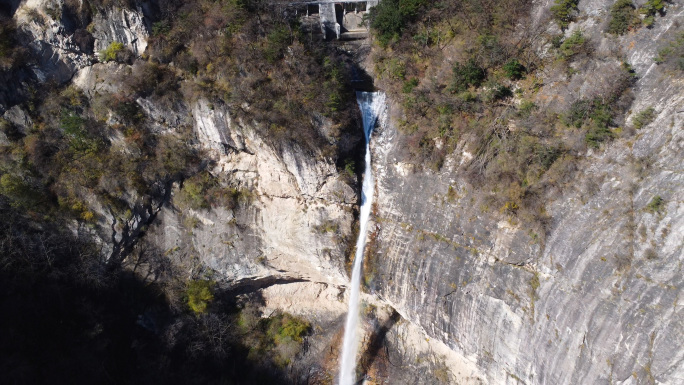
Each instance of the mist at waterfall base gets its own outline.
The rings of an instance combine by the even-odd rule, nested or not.
[[[355,380],[355,367],[358,350],[359,336],[357,332],[359,317],[359,303],[361,270],[366,239],[368,222],[370,215],[374,192],[374,183],[371,166],[370,137],[380,114],[385,105],[385,94],[380,92],[365,92],[357,91],[357,102],[361,111],[365,140],[365,168],[362,187],[359,234],[356,246],[356,252],[352,271],[351,292],[349,299],[349,306],[345,326],[345,331],[342,349],[339,381],[339,385],[352,385]]]

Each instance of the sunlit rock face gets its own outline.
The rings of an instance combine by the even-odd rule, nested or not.
[[[364,299],[379,306],[390,305],[409,321],[412,332],[403,342],[408,352],[429,341],[436,341],[449,365],[453,382],[501,384],[684,384],[684,329],[681,299],[684,232],[684,179],[681,168],[684,151],[684,82],[652,62],[662,39],[671,39],[680,28],[684,11],[675,1],[655,25],[617,38],[603,34],[605,16],[613,1],[579,1],[580,11],[589,16],[570,26],[566,34],[581,28],[598,54],[622,48],[637,77],[625,123],[650,106],[657,117],[631,137],[617,139],[598,150],[589,150],[579,164],[575,179],[547,199],[546,212],[552,220],[544,237],[481,202],[481,193],[469,185],[458,169],[475,155],[462,148],[449,157],[439,172],[422,169],[404,158],[397,129],[400,106],[389,102],[390,117],[379,127],[371,142],[377,194],[368,232],[375,245],[365,265],[364,282],[370,294]],[[280,309],[335,325],[345,314],[346,261],[353,234],[359,186],[351,186],[328,156],[290,144],[276,148],[256,128],[265,122],[246,122],[232,115],[226,107],[202,99],[170,108],[149,97],[136,100],[155,134],[172,135],[186,127],[194,134],[192,145],[203,152],[209,171],[226,187],[248,192],[236,207],[189,210],[179,208],[173,199],[184,186],[175,183],[168,204],[163,205],[141,242],[187,269],[188,276],[209,268],[223,284],[260,292],[269,311]],[[148,34],[141,11],[116,9],[93,17],[91,53],[79,46],[63,24],[47,10],[59,3],[54,0],[31,0],[16,4],[15,19],[36,62],[26,77],[76,86],[91,98],[100,93],[116,93],[133,67],[120,63],[98,63],[95,54],[116,40],[138,57],[144,54]],[[590,62],[576,75],[561,79],[549,72],[534,101],[541,109],[563,106],[569,93],[589,98],[610,87],[609,75],[622,65],[618,59]],[[24,135],[34,125],[26,111],[8,102],[13,95],[0,95],[0,113]],[[95,202],[89,202],[105,222],[102,229],[111,231],[113,217]],[[546,23],[544,12],[552,1],[535,4],[533,23]],[[102,233],[101,240],[105,252],[121,234]],[[656,195],[664,200],[659,213],[646,209]],[[544,32],[561,33],[553,23]],[[7,135],[1,133],[0,145],[8,143]],[[322,344],[311,351],[323,352]]]
[[[247,192],[244,203],[231,210],[217,208],[189,213],[200,221],[190,234],[182,223],[184,214],[171,209],[163,210],[156,233],[158,241],[164,250],[175,249],[179,254],[195,252],[204,264],[220,273],[229,280],[258,279],[273,276],[339,284],[346,281],[342,266],[347,245],[342,241],[350,237],[353,218],[352,209],[357,197],[351,187],[341,180],[334,164],[323,158],[310,157],[297,146],[285,147],[279,152],[268,145],[252,127],[240,121],[233,121],[225,107],[209,105],[206,101],[199,101],[192,109],[193,123],[200,145],[214,164],[210,171],[227,185]],[[334,231],[325,227],[334,224]]]
[[[93,20],[93,32],[95,51],[105,50],[110,43],[115,42],[121,43],[126,47],[136,56],[141,56],[147,47],[147,39],[149,35],[146,24],[145,26],[142,12],[138,10],[116,9],[116,8],[104,13],[98,13]]]
[[[599,48],[625,46],[637,77],[633,101],[626,118],[627,125],[637,112],[653,106],[657,118],[630,138],[616,140],[600,151],[590,149],[579,165],[576,178],[557,195],[550,197],[546,209],[552,220],[544,240],[499,212],[498,208],[484,207],[479,195],[457,170],[470,154],[457,152],[440,172],[407,170],[397,138],[396,120],[376,136],[373,149],[378,192],[376,237],[379,245],[367,276],[377,293],[407,318],[481,368],[480,379],[485,383],[570,384],[595,384],[678,383],[684,381],[682,304],[681,300],[684,229],[684,179],[681,168],[684,143],[684,84],[652,62],[657,50],[653,39],[673,37],[682,14],[682,6],[673,6],[656,27],[617,38],[602,35],[602,24],[591,18],[570,26],[570,30],[581,29]],[[596,63],[565,82],[550,81],[538,94],[538,105],[555,106],[573,92],[587,98],[600,93],[610,79],[606,64]],[[668,202],[658,214],[646,208],[656,195]],[[603,13],[611,4],[604,2],[580,3],[580,7],[599,7]],[[400,107],[395,105],[393,116],[399,116]]]

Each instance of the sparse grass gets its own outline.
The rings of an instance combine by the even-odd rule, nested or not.
[[[339,229],[339,224],[335,222],[330,220],[326,220],[321,224],[314,226],[314,230],[318,233],[321,234],[325,234],[330,233],[334,234],[338,233]]]
[[[453,186],[449,186],[448,189],[446,196],[446,198],[447,202],[452,203],[454,203],[459,197],[459,196],[456,190]]]
[[[531,279],[530,280],[530,285],[532,289],[532,290],[536,291],[539,287],[540,286],[540,282],[538,273],[535,273]]]

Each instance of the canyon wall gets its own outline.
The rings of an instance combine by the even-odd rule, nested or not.
[[[580,29],[591,39],[597,52],[611,52],[622,47],[638,79],[625,125],[648,106],[656,111],[655,119],[630,137],[619,138],[599,149],[588,149],[573,178],[559,191],[547,192],[549,225],[542,235],[484,203],[481,192],[469,185],[460,169],[473,155],[462,149],[449,156],[440,172],[421,168],[406,161],[399,140],[400,105],[389,102],[388,115],[371,140],[377,197],[370,229],[375,246],[365,266],[366,302],[397,311],[410,325],[396,327],[412,335],[403,349],[436,350],[448,358],[447,382],[502,384],[684,384],[684,325],[681,300],[684,230],[684,159],[684,83],[681,76],[656,65],[653,60],[665,40],[674,38],[684,20],[683,4],[674,2],[656,25],[618,38],[605,36],[603,22],[611,1],[579,1],[583,17],[564,33]],[[161,205],[141,242],[158,249],[190,276],[204,269],[225,286],[261,293],[267,309],[282,309],[337,326],[343,316],[349,245],[354,243],[358,190],[337,168],[331,157],[290,143],[276,148],[254,128],[265,122],[244,121],[231,115],[228,107],[202,99],[175,108],[155,104],[153,97],[136,100],[157,133],[172,135],[189,126],[209,165],[208,171],[226,187],[245,192],[236,207],[193,210],[180,210],[173,199],[184,187],[182,183],[173,184],[169,201]],[[111,75],[131,71],[127,64],[98,63],[92,55],[76,49],[73,37],[46,11],[59,2],[31,0],[19,5],[15,16],[37,61],[29,76],[38,80],[77,85],[88,97],[118,88]],[[144,54],[149,33],[141,10],[115,10],[93,18],[94,50],[102,50],[115,41],[122,42],[137,58]],[[574,76],[546,73],[535,103],[545,109],[564,104],[563,95],[578,94],[588,97],[604,86],[606,63],[596,59]],[[106,252],[121,238],[121,225],[98,202],[90,202],[101,209],[97,232]],[[5,119],[27,130],[31,125],[29,116],[6,99],[0,100]],[[534,4],[535,23],[540,23],[550,1]],[[324,338],[311,351],[319,354],[332,342]],[[647,208],[656,196],[664,202],[658,212]]]
[[[626,60],[633,66],[638,78],[628,120],[650,105],[657,111],[657,117],[633,137],[618,140],[599,150],[588,150],[571,182],[564,185],[561,193],[548,192],[551,203],[545,206],[551,222],[544,238],[484,203],[481,192],[470,187],[458,168],[473,156],[466,152],[450,155],[441,171],[419,170],[404,161],[402,148],[397,143],[401,106],[391,106],[393,121],[375,136],[373,150],[377,179],[376,253],[368,264],[367,279],[377,294],[410,320],[466,358],[477,363],[484,383],[569,384],[674,384],[684,381],[681,298],[684,225],[682,159],[684,140],[684,84],[682,78],[657,66],[653,61],[662,40],[674,34],[682,20],[682,4],[673,5],[658,26],[612,40],[601,31],[600,16],[605,15],[611,2],[581,2],[579,8],[590,16],[570,26],[570,31],[581,28],[600,50],[612,45],[628,47]],[[535,104],[552,107],[567,95],[596,93],[601,81],[611,81],[596,62],[594,67],[564,81],[547,74]],[[667,202],[662,212],[650,212],[646,206],[658,195]]]

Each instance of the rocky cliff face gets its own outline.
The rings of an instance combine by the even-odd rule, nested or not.
[[[634,66],[638,78],[630,119],[650,105],[658,112],[655,120],[631,138],[618,140],[600,151],[590,150],[580,165],[577,177],[546,207],[552,223],[544,244],[533,233],[485,207],[479,195],[459,176],[458,167],[470,154],[454,154],[441,172],[413,172],[410,165],[402,162],[401,149],[396,146],[396,120],[392,122],[373,139],[378,193],[376,236],[378,245],[367,272],[372,288],[404,316],[461,354],[465,361],[474,361],[482,371],[477,381],[495,384],[604,384],[678,383],[684,380],[682,361],[682,305],[681,301],[683,249],[682,164],[684,90],[681,79],[659,68],[653,61],[660,44],[652,44],[673,35],[682,16],[682,5],[672,5],[658,26],[614,39],[601,34],[602,22],[609,6],[608,2],[580,2],[580,9],[588,17],[569,29],[579,29],[596,41],[597,48],[626,47],[627,60]],[[536,103],[548,106],[567,95],[595,93],[601,81],[607,81],[599,67],[561,82],[549,75]],[[658,195],[667,202],[660,213],[648,211],[647,206]]]
[[[136,101],[158,133],[173,132],[184,125],[193,127],[200,147],[215,165],[211,171],[228,186],[249,191],[248,204],[238,209],[183,213],[171,206],[165,206],[160,212],[151,237],[155,246],[176,255],[192,255],[198,258],[201,264],[222,273],[225,279],[236,281],[241,279],[270,277],[323,281],[339,285],[344,283],[343,264],[346,239],[350,237],[356,195],[350,186],[340,178],[334,163],[318,154],[312,154],[294,145],[277,150],[265,142],[251,126],[260,123],[233,121],[225,107],[211,105],[202,99],[193,106],[179,106],[171,110],[150,99],[141,98]],[[48,0],[23,2],[16,11],[15,18],[30,43],[29,50],[39,55],[39,61],[32,71],[39,81],[53,80],[62,83],[71,81],[90,97],[120,91],[120,80],[130,75],[131,67],[124,64],[93,62],[93,55],[78,48],[61,19],[62,2]],[[89,28],[94,39],[94,53],[104,49],[113,42],[120,42],[138,57],[144,52],[148,35],[142,11],[115,7],[95,14]],[[5,112],[4,118],[20,127],[30,127],[26,113],[16,106]],[[194,228],[189,229],[182,221],[191,216]],[[102,216],[113,222],[111,215],[102,209]],[[335,224],[334,232],[328,227]]]
[[[340,285],[345,282],[343,270],[345,243],[352,235],[353,208],[357,198],[351,187],[342,181],[333,164],[319,156],[307,153],[296,147],[284,147],[281,152],[274,151],[252,128],[240,121],[234,122],[226,110],[218,106],[209,107],[206,101],[199,101],[192,109],[193,123],[201,144],[216,162],[212,172],[231,186],[248,191],[247,204],[232,211],[215,209],[210,212],[193,212],[189,214],[199,220],[195,228],[190,231],[180,223],[183,214],[169,208],[162,211],[154,242],[165,250],[197,255],[203,264],[221,273],[224,279],[235,281],[246,279],[276,278],[299,279]],[[334,231],[328,227],[335,224]]]
[[[451,155],[440,172],[419,171],[403,158],[396,130],[399,106],[389,104],[388,117],[371,140],[378,195],[371,235],[376,244],[365,267],[370,304],[395,308],[410,325],[391,325],[390,333],[408,335],[397,349],[417,355],[435,351],[449,365],[445,382],[505,384],[674,384],[684,382],[684,329],[681,300],[684,223],[682,156],[684,149],[684,85],[680,76],[658,67],[652,60],[660,47],[680,29],[684,8],[675,2],[652,29],[643,28],[616,39],[602,34],[609,1],[580,1],[581,18],[565,34],[581,28],[591,38],[597,51],[622,50],[638,77],[627,123],[647,107],[654,107],[657,117],[633,136],[617,140],[598,150],[588,150],[575,179],[550,199],[546,209],[552,221],[546,237],[539,235],[482,203],[481,196],[458,172],[471,155],[465,152]],[[275,149],[257,129],[262,122],[244,121],[231,115],[227,107],[202,100],[169,108],[148,97],[135,100],[156,133],[174,135],[181,127],[191,127],[211,172],[224,187],[246,192],[234,208],[180,209],[174,199],[185,186],[175,183],[168,203],[161,205],[142,242],[182,266],[188,276],[207,268],[226,285],[260,293],[267,309],[283,309],[334,324],[344,315],[345,257],[353,240],[357,192],[343,179],[330,158],[292,143]],[[71,82],[90,96],[119,90],[111,74],[129,74],[132,68],[125,64],[97,63],[93,56],[82,50],[50,9],[62,4],[56,0],[22,2],[15,15],[37,60],[31,75],[41,81]],[[104,49],[113,41],[123,42],[137,57],[144,53],[148,34],[141,11],[114,9],[93,18],[94,51]],[[563,95],[578,94],[588,98],[604,85],[603,71],[616,63],[595,62],[579,76],[564,77],[549,72],[535,102],[544,109],[564,104]],[[121,229],[112,216],[102,209],[101,240],[108,251]],[[4,118],[25,131],[33,124],[19,107],[3,106]],[[321,355],[332,339],[323,339],[311,351]],[[647,208],[656,195],[664,201],[659,212]],[[539,24],[549,1],[534,6]],[[433,340],[432,346],[419,334],[424,332]]]
[[[119,42],[135,56],[140,56],[145,50],[149,33],[141,10],[136,11],[118,8],[87,9],[89,3],[71,2],[79,6],[72,9],[67,7],[63,0],[29,0],[21,2],[9,6],[18,27],[17,42],[27,50],[27,66],[4,79],[15,91],[6,95],[0,93],[0,110],[4,111],[27,96],[25,86],[33,81],[63,84],[69,82],[78,71],[84,68],[88,68],[96,62],[98,52],[106,48],[113,42]],[[71,13],[73,11],[88,15],[80,17]]]

